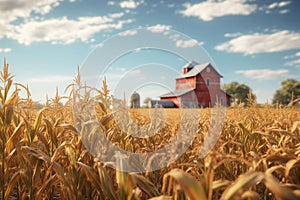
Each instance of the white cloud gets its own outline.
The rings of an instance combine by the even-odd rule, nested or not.
[[[147,30],[152,32],[157,33],[165,32],[171,29],[171,26],[167,25],[158,24],[154,26],[152,26],[147,28]]]
[[[292,59],[296,57],[300,57],[300,51],[292,55],[290,55],[284,56],[284,59]]]
[[[60,3],[60,0],[29,0],[31,1],[25,0],[20,0],[16,1],[8,0],[1,0],[0,3],[0,24],[6,24],[11,22],[17,19],[18,18],[29,18],[32,13],[44,15],[48,13],[52,10],[53,7],[57,7]]]
[[[265,34],[257,33],[247,35],[243,35],[226,42],[215,47],[216,50],[237,53],[243,53],[247,55],[262,53],[278,52],[283,51],[295,49],[300,49],[300,33],[288,31],[289,30],[280,31],[273,33],[269,34]]]
[[[107,5],[111,6],[115,5],[115,2],[113,1],[109,1],[108,0]]]
[[[129,76],[137,76],[141,75],[141,70],[137,69],[135,70],[133,70],[129,72],[128,73]]]
[[[141,48],[137,48],[133,51],[136,53],[142,52],[141,51],[142,49]]]
[[[250,79],[261,80],[269,80],[278,78],[284,76],[288,75],[289,71],[286,69],[280,69],[276,70],[268,69],[255,69],[253,70],[239,70],[234,73],[239,74],[241,74],[245,76]]]
[[[123,8],[134,9],[138,7],[140,3],[138,2],[132,1],[134,0],[130,0],[128,1],[123,1],[119,3],[120,7]]]
[[[185,48],[187,48],[192,47],[197,45],[198,43],[197,41],[193,39],[188,39],[190,40],[177,40],[176,43],[176,47]]]
[[[91,44],[90,47],[92,49],[97,48],[101,48],[105,45],[102,43],[98,43],[100,44]]]
[[[123,14],[125,13],[121,12],[119,13],[114,13],[109,15],[109,17],[114,18],[119,18],[125,15]]]
[[[237,37],[241,35],[242,35],[242,34],[238,32],[239,33],[227,33],[223,36],[226,37]]]
[[[191,5],[192,4],[185,4],[186,9],[180,12],[185,16],[192,17],[196,17],[204,21],[210,21],[217,17],[220,17],[230,15],[248,15],[254,12],[257,8],[258,7],[254,4],[248,4],[246,0],[232,0],[220,1],[212,0],[208,0],[203,2]]]
[[[138,30],[127,30],[125,31],[120,33],[117,35],[124,36],[131,36],[136,35],[137,31]]]
[[[0,23],[0,39],[1,39],[5,36],[7,32],[11,30],[12,26],[9,24],[1,24],[1,21]]]
[[[278,6],[279,7],[283,7],[288,5],[292,2],[290,1],[283,1],[279,3]]]
[[[283,9],[285,10],[280,10],[279,13],[281,14],[285,14],[289,12],[289,10],[287,9]]]
[[[267,6],[263,6],[258,9],[264,11],[265,9],[265,13],[269,14],[270,13],[272,12],[269,10],[273,10],[277,8],[281,8],[286,6],[290,4],[292,2],[290,1],[284,1],[280,2],[275,2]],[[285,10],[280,10],[279,13],[282,14],[288,13],[290,11],[287,9],[283,9]]]
[[[299,59],[300,55],[300,51],[292,55],[290,55],[284,56],[284,59],[290,59],[290,61],[286,62],[285,65],[288,66],[300,67],[300,57]],[[295,60],[292,60],[293,59]]]
[[[290,66],[296,66],[296,67],[300,66],[300,59],[295,59],[297,60],[293,60],[291,61],[286,63],[285,65]]]
[[[65,17],[44,20],[42,16],[49,13],[55,7],[59,6],[62,0],[19,0],[15,1],[7,0],[0,0],[0,39],[5,37],[16,40],[22,44],[28,45],[34,42],[45,42],[69,44],[77,40],[86,41],[92,41],[91,36],[95,33],[103,30],[116,29],[121,29],[124,23],[130,23],[130,20],[124,21],[114,21],[124,15],[124,13],[116,13],[103,17],[82,17],[75,20],[70,20]],[[77,0],[68,0],[68,2],[74,2]],[[16,24],[16,20],[19,20]]]
[[[290,59],[296,57],[293,55],[287,55],[283,57],[285,58],[283,59]]]
[[[12,51],[12,49],[10,48],[0,48],[0,53],[4,52],[2,53],[8,53]]]
[[[178,39],[179,37],[180,39],[180,34],[174,34],[170,36],[169,35],[169,39],[174,40],[172,41],[177,41]]]
[[[270,14],[272,12],[268,10],[265,11],[266,14]]]
[[[271,4],[266,8],[270,9],[273,9],[277,7],[278,7],[278,2],[275,2]]]
[[[96,47],[100,48],[104,46],[104,44],[103,43],[99,43]]]
[[[6,34],[6,37],[12,39],[17,40],[21,44],[29,45],[34,42],[50,42],[53,44],[70,44],[80,40],[84,42],[88,42],[95,33],[106,30],[117,29],[121,29],[125,23],[131,23],[131,20],[123,20],[115,21],[115,18],[104,16],[103,17],[99,16],[100,17],[81,17],[76,20],[71,20],[66,17],[59,18],[49,19],[42,21],[32,20],[19,25],[16,25],[12,31]]]
[[[268,9],[272,9],[277,8],[284,7],[290,4],[292,2],[288,1],[283,1],[281,2],[275,2],[271,4],[266,8]]]

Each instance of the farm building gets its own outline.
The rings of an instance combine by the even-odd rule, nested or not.
[[[178,106],[173,102],[175,101],[169,100],[171,101],[165,100],[164,101],[158,100],[150,100],[148,103],[148,107],[151,108],[153,108],[158,105],[161,107],[166,108],[178,108]]]
[[[155,101],[151,102],[151,106],[159,103],[163,108],[165,104],[169,107],[171,101],[174,103],[174,107],[214,107],[217,103],[225,106],[229,106],[231,96],[220,88],[220,79],[223,77],[210,63],[200,64],[194,61],[191,61],[184,66],[181,73],[176,77],[176,90],[160,96],[160,101]]]
[[[140,108],[140,96],[137,92],[133,91],[135,92],[130,96],[130,106],[129,104],[130,108]]]

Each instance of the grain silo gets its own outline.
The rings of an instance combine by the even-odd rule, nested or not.
[[[140,95],[136,92],[135,92],[131,95],[130,100],[130,108],[140,108]]]

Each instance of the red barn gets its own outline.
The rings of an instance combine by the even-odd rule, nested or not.
[[[223,77],[210,63],[200,64],[194,61],[191,61],[183,67],[182,71],[176,78],[176,90],[160,96],[160,101],[156,103],[162,102],[161,103],[163,107],[165,101],[172,102],[176,105],[175,107],[212,107],[218,103],[224,106],[229,106],[231,96],[224,91],[220,87],[220,79]]]

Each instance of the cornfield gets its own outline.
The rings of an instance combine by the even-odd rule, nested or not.
[[[127,151],[138,152],[149,152],[160,148],[171,141],[178,128],[180,111],[172,109],[168,110],[165,124],[158,134],[148,138],[133,138],[131,132],[135,129],[120,129],[112,118],[112,111],[109,107],[112,100],[105,79],[101,89],[92,88],[80,83],[80,73],[75,79],[74,83],[69,85],[66,89],[67,97],[59,96],[57,91],[55,98],[47,101],[42,109],[38,110],[33,107],[34,103],[29,90],[27,86],[17,83],[13,83],[13,75],[9,74],[8,64],[4,60],[4,66],[1,73],[0,100],[0,199],[122,199],[126,200],[137,199],[166,200],[171,199],[189,199],[193,200],[202,199],[300,199],[300,108],[271,107],[267,105],[263,107],[258,107],[254,105],[244,108],[231,108],[226,110],[226,115],[223,129],[216,145],[205,158],[199,158],[199,148],[205,137],[210,125],[211,115],[211,109],[198,109],[201,118],[193,123],[197,123],[196,135],[191,145],[177,160],[166,167],[151,172],[139,173],[127,172],[111,168],[110,163],[102,163],[92,156],[83,144],[81,136],[76,129],[82,122],[74,120],[73,115],[72,103],[76,94],[75,84],[79,84],[85,91],[83,101],[91,101],[90,92],[95,91],[99,100],[95,101],[96,115],[107,138],[116,145]],[[132,119],[129,124],[134,121],[141,125],[150,124],[148,109],[134,109],[129,112]],[[19,95],[20,90],[26,91],[27,97],[22,99]],[[62,106],[60,102],[64,97],[68,101]],[[184,127],[188,129],[189,123]],[[95,139],[89,135],[88,138]]]

